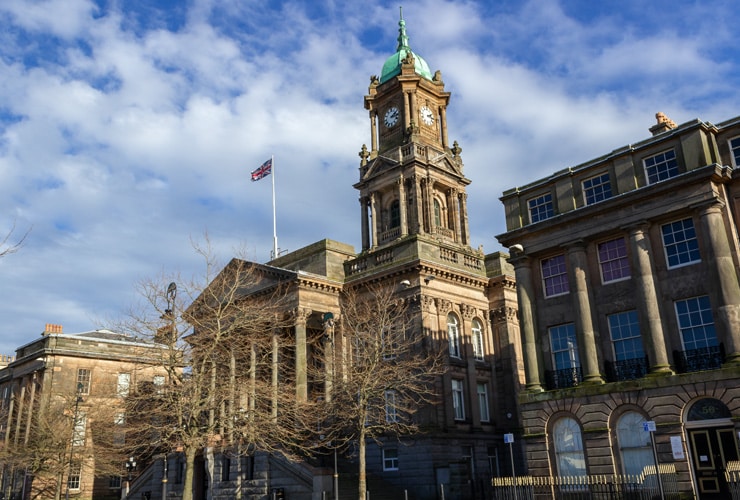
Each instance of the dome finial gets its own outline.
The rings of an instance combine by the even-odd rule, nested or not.
[[[405,22],[403,18],[402,9],[402,5],[399,8],[400,13],[399,28],[399,35],[397,39],[398,45],[396,51],[398,52],[402,50],[411,51],[408,43],[408,37],[406,33],[405,26]]]

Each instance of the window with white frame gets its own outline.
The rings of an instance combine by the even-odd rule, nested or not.
[[[528,207],[530,218],[530,222],[533,223],[548,219],[554,216],[553,202],[551,193],[548,193],[528,200]]]
[[[584,180],[582,184],[583,188],[584,200],[587,206],[607,199],[612,197],[612,193],[609,174],[606,173]]]
[[[84,446],[85,442],[86,431],[87,421],[87,416],[85,412],[78,411],[74,419],[74,424],[72,444],[74,446]]]
[[[451,357],[460,358],[460,350],[459,327],[459,323],[457,318],[454,314],[450,313],[447,318],[448,337],[449,349],[449,354]]]
[[[477,382],[477,393],[479,405],[480,413],[480,418],[481,422],[490,422],[490,416],[488,400],[488,384],[484,382]]]
[[[638,313],[634,310],[608,315],[607,318],[615,356],[615,361],[622,361],[640,358],[645,358],[637,314]]]
[[[440,202],[435,198],[433,201],[434,217],[435,227],[444,227],[444,220],[442,214],[442,208]]]
[[[124,428],[126,421],[126,416],[125,412],[117,412],[114,417],[113,443],[118,446],[123,446],[125,443],[125,433]]]
[[[582,476],[586,475],[586,468],[583,444],[580,426],[576,420],[570,417],[562,417],[555,422],[552,429],[553,441],[557,467],[559,476]]]
[[[127,397],[129,394],[130,384],[130,380],[131,376],[130,373],[119,373],[117,381],[117,395],[120,397]]]
[[[682,300],[675,301],[675,307],[684,350],[692,350],[710,347],[716,347],[718,343],[709,297],[705,295]]]
[[[701,260],[699,250],[697,237],[692,218],[685,219],[662,225],[661,229],[664,249],[669,269],[698,262]]]
[[[669,150],[645,159],[644,164],[645,171],[648,184],[652,184],[674,177],[678,175],[678,164],[674,150]]]
[[[474,355],[476,360],[484,360],[484,354],[483,333],[482,324],[476,317],[472,321],[472,325],[471,330],[473,347]]]
[[[397,397],[396,391],[392,390],[387,390],[384,392],[385,406],[385,420],[389,423],[398,422],[397,405],[396,397]]]
[[[654,464],[652,452],[649,432],[645,432],[643,426],[646,420],[641,414],[634,411],[628,411],[619,417],[616,427],[617,440],[621,457],[623,472],[629,475],[641,475],[646,467]]]
[[[612,240],[606,241],[598,244],[598,255],[602,280],[603,283],[619,281],[630,278],[631,274],[630,266],[627,255],[626,243],[624,238],[617,238]]]
[[[121,476],[114,475],[110,475],[112,476],[109,476],[108,487],[111,489],[120,489],[121,487],[122,480]]]
[[[382,450],[383,460],[383,471],[396,471],[399,469],[398,454],[398,449],[394,448],[385,448],[385,446]]]
[[[91,377],[91,369],[86,369],[80,368],[77,372],[77,384],[76,389],[79,394],[86,395],[90,393]]]
[[[544,293],[545,297],[552,297],[564,294],[569,293],[569,284],[568,280],[564,254],[541,260],[541,268]]]
[[[580,363],[574,325],[573,323],[570,323],[548,328],[551,345],[553,364],[556,370],[570,369],[579,367]]]
[[[458,379],[452,379],[451,383],[452,389],[453,406],[454,416],[454,420],[465,420],[464,397],[464,388],[463,381]]]
[[[740,136],[738,136],[729,140],[730,149],[734,168],[740,167]]]
[[[165,377],[162,375],[155,375],[152,382],[154,386],[156,394],[160,394],[162,393],[165,382]]]
[[[80,489],[81,481],[81,465],[78,461],[70,464],[69,469],[69,474],[67,480],[67,485],[68,489],[76,491]]]

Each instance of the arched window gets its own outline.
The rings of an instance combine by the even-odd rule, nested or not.
[[[650,434],[644,430],[643,425],[646,420],[640,413],[633,411],[628,411],[619,417],[616,427],[617,439],[621,456],[624,473],[632,475],[641,474],[645,466],[654,464],[650,441]]]
[[[401,222],[400,219],[400,204],[399,200],[394,200],[390,207],[390,228],[394,228],[399,227]]]
[[[460,353],[459,330],[457,317],[453,314],[450,313],[447,318],[448,337],[449,347],[449,354],[451,357],[460,358]]]
[[[433,202],[434,210],[434,219],[435,227],[443,227],[443,225],[442,220],[443,222],[442,213],[442,209],[439,201],[435,198]]]
[[[562,417],[555,422],[552,428],[552,434],[557,467],[559,476],[579,476],[586,475],[586,467],[580,426],[575,419],[568,417]]]
[[[472,320],[472,327],[471,331],[474,355],[476,360],[483,360],[484,358],[483,336],[482,325],[480,321],[477,318]]]

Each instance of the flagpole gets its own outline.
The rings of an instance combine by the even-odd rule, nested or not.
[[[271,156],[272,174],[272,194],[273,216],[273,259],[276,259],[278,256],[278,245],[276,227],[276,214],[275,191],[275,179],[276,171],[274,159],[274,155]]]

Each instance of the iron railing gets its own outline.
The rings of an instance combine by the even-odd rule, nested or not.
[[[606,360],[605,365],[607,381],[612,382],[627,380],[631,380],[641,378],[648,374],[649,366],[649,361],[647,356],[644,357],[611,362]]]
[[[682,373],[719,369],[724,361],[725,353],[723,344],[719,344],[718,346],[714,346],[683,351],[674,351],[674,360],[677,372]]]
[[[493,500],[629,500],[649,500],[660,497],[660,488],[654,466],[648,466],[640,475],[595,475],[573,476],[535,476],[501,477],[492,479]],[[676,500],[680,497],[675,464],[660,464],[659,468],[665,500]]]
[[[545,382],[548,390],[567,388],[576,386],[583,381],[583,376],[581,366],[557,370],[551,370],[545,371]]]

